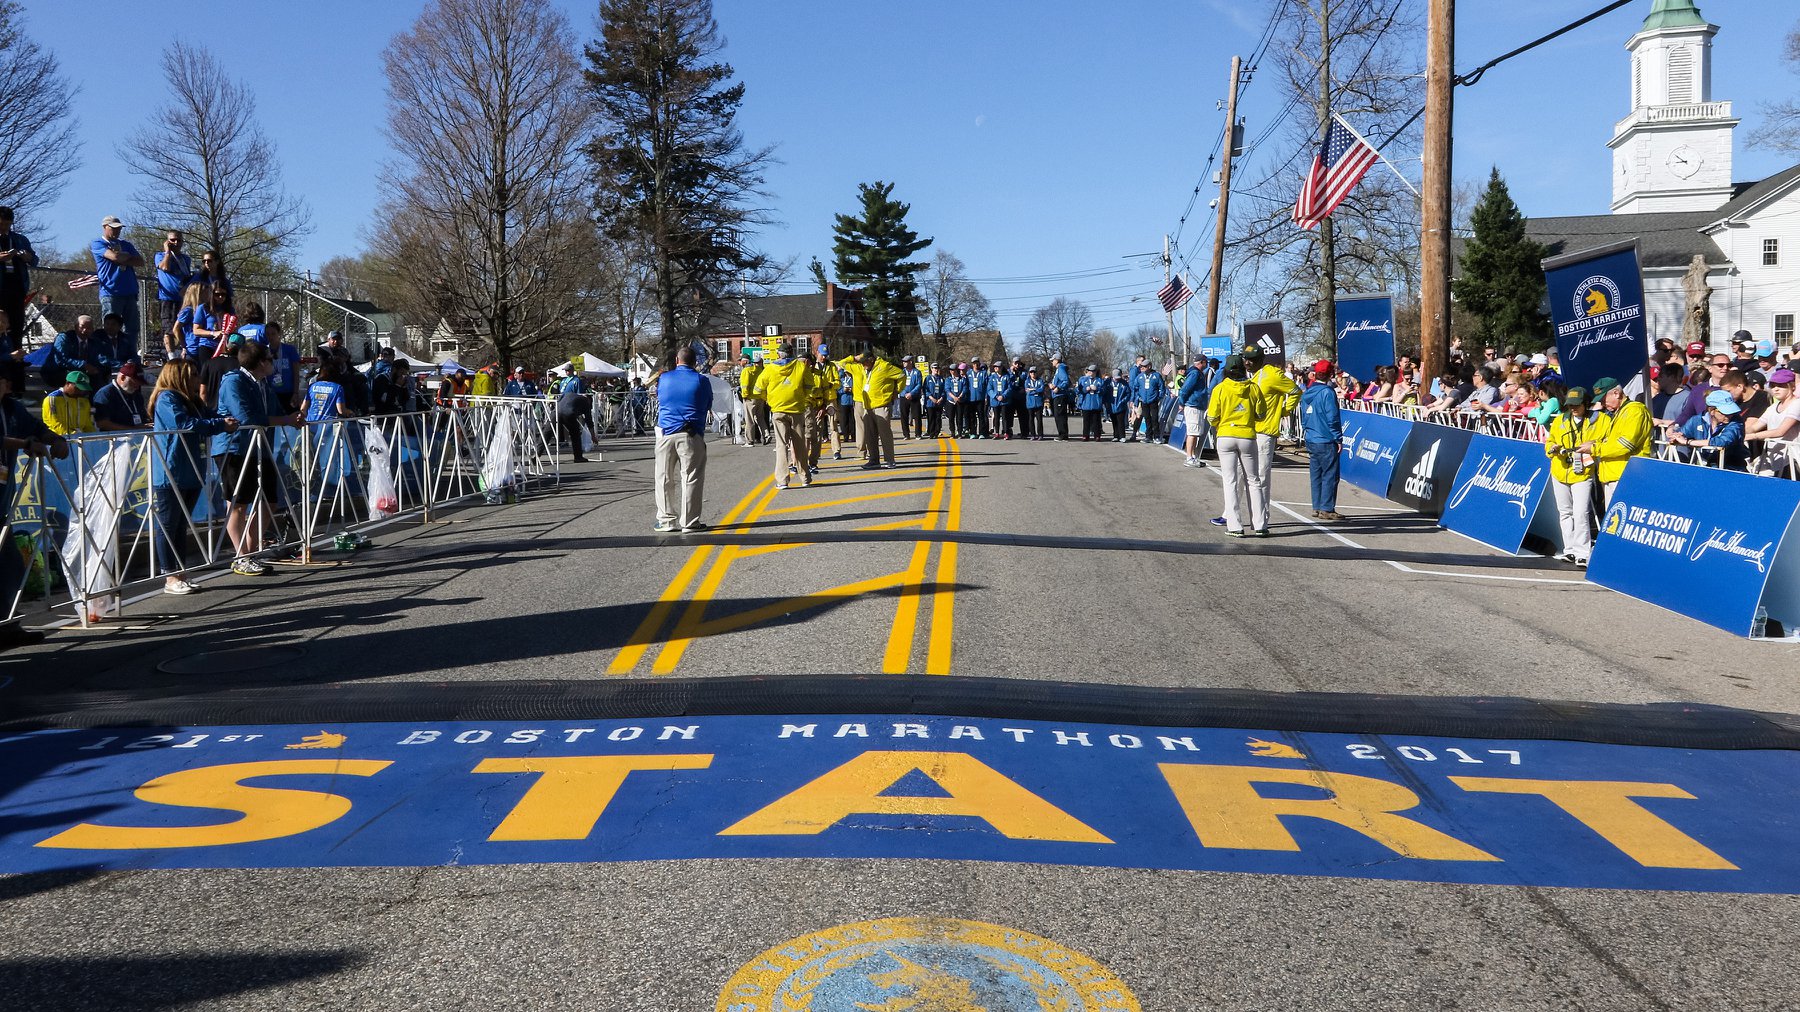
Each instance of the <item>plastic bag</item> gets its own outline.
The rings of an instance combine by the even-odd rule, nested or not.
[[[367,484],[367,495],[372,520],[384,519],[399,512],[398,492],[394,477],[388,439],[378,425],[369,424],[366,436],[367,455],[369,462],[369,474]]]
[[[583,425],[578,425],[581,452],[584,454],[593,452],[595,448],[594,440],[591,432],[587,426]]]

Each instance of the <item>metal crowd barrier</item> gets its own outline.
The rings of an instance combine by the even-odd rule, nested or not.
[[[9,620],[32,600],[56,608],[72,604],[82,625],[119,613],[129,592],[165,579],[227,565],[240,558],[312,563],[314,551],[340,532],[351,533],[407,515],[429,521],[432,511],[478,496],[503,502],[525,487],[559,484],[561,443],[551,402],[516,398],[470,398],[470,404],[415,413],[331,420],[294,427],[241,427],[242,455],[209,457],[211,439],[201,439],[199,456],[166,432],[136,431],[72,435],[67,459],[17,457],[12,507],[0,532],[0,550],[19,551],[26,565],[25,581],[0,606]],[[201,476],[199,488],[181,489],[152,479],[173,469]],[[183,459],[169,460],[163,443],[171,443]]]

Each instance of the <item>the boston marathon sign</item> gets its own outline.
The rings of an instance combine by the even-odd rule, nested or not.
[[[1590,387],[1599,378],[1612,377],[1622,384],[1645,369],[1648,346],[1643,287],[1635,241],[1563,255],[1543,261],[1563,378],[1570,386]]]
[[[631,721],[257,726],[31,732],[0,741],[0,873],[68,869],[406,866],[687,859],[850,858],[950,859],[1506,884],[1800,893],[1800,824],[1788,816],[1800,801],[1800,753],[1775,750],[1715,751],[1594,744],[849,714],[838,716],[723,716]]]

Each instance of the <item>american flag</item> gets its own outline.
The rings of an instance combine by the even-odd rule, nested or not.
[[[1326,136],[1303,184],[1293,212],[1294,221],[1303,228],[1312,229],[1331,214],[1378,159],[1377,151],[1333,114]]]
[[[1173,313],[1187,303],[1192,296],[1192,291],[1188,288],[1181,275],[1175,275],[1158,291],[1157,296],[1166,313]]]
[[[67,283],[67,287],[72,290],[98,285],[98,279],[97,274],[90,273],[74,279]]]

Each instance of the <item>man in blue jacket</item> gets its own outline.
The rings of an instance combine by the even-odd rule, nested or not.
[[[992,364],[988,384],[988,397],[989,407],[993,417],[993,430],[990,438],[1011,440],[1011,426],[1010,407],[1013,382],[1012,375],[1004,370],[997,360]]]
[[[988,393],[991,377],[980,359],[972,359],[970,364],[969,385],[969,399],[965,409],[965,430],[975,439],[989,438],[990,432],[988,401]]]
[[[1105,408],[1106,381],[1100,377],[1098,364],[1090,364],[1082,378],[1075,381],[1075,397],[1077,409],[1083,414],[1083,441],[1093,441],[1101,438],[1100,418]]]
[[[1147,443],[1154,445],[1160,441],[1162,432],[1160,415],[1161,401],[1165,391],[1165,385],[1161,375],[1150,362],[1146,361],[1133,381],[1133,398],[1138,407]],[[1136,442],[1137,438],[1135,430],[1127,442]]]
[[[1185,467],[1201,467],[1200,455],[1204,448],[1204,440],[1206,433],[1206,409],[1208,405],[1211,387],[1206,357],[1202,354],[1196,354],[1193,364],[1185,373],[1185,378],[1178,392],[1177,399],[1182,408],[1186,435],[1185,440]]]
[[[1331,362],[1322,360],[1315,363],[1306,389],[1299,400],[1303,437],[1308,452],[1313,518],[1335,520],[1345,519],[1336,510],[1343,426],[1336,392],[1330,382],[1334,372]]]
[[[1069,417],[1069,408],[1074,392],[1068,368],[1060,354],[1054,354],[1051,359],[1053,370],[1047,381],[1047,395],[1049,399],[1057,431],[1056,441],[1068,441]]]
[[[911,440],[923,434],[922,416],[922,398],[923,376],[913,357],[907,354],[901,360],[904,379],[898,398],[898,406],[902,439]]]
[[[966,406],[969,394],[969,383],[966,363],[955,363],[945,381],[946,404],[949,417],[950,438],[959,439],[965,435]]]
[[[931,373],[922,381],[922,395],[925,407],[926,429],[926,438],[935,440],[940,437],[942,430],[942,423],[946,400],[946,384],[942,363],[933,363],[931,367]]]
[[[1115,367],[1106,383],[1103,393],[1104,409],[1111,420],[1114,442],[1124,442],[1128,426],[1127,420],[1133,396],[1132,386],[1123,369]]]

